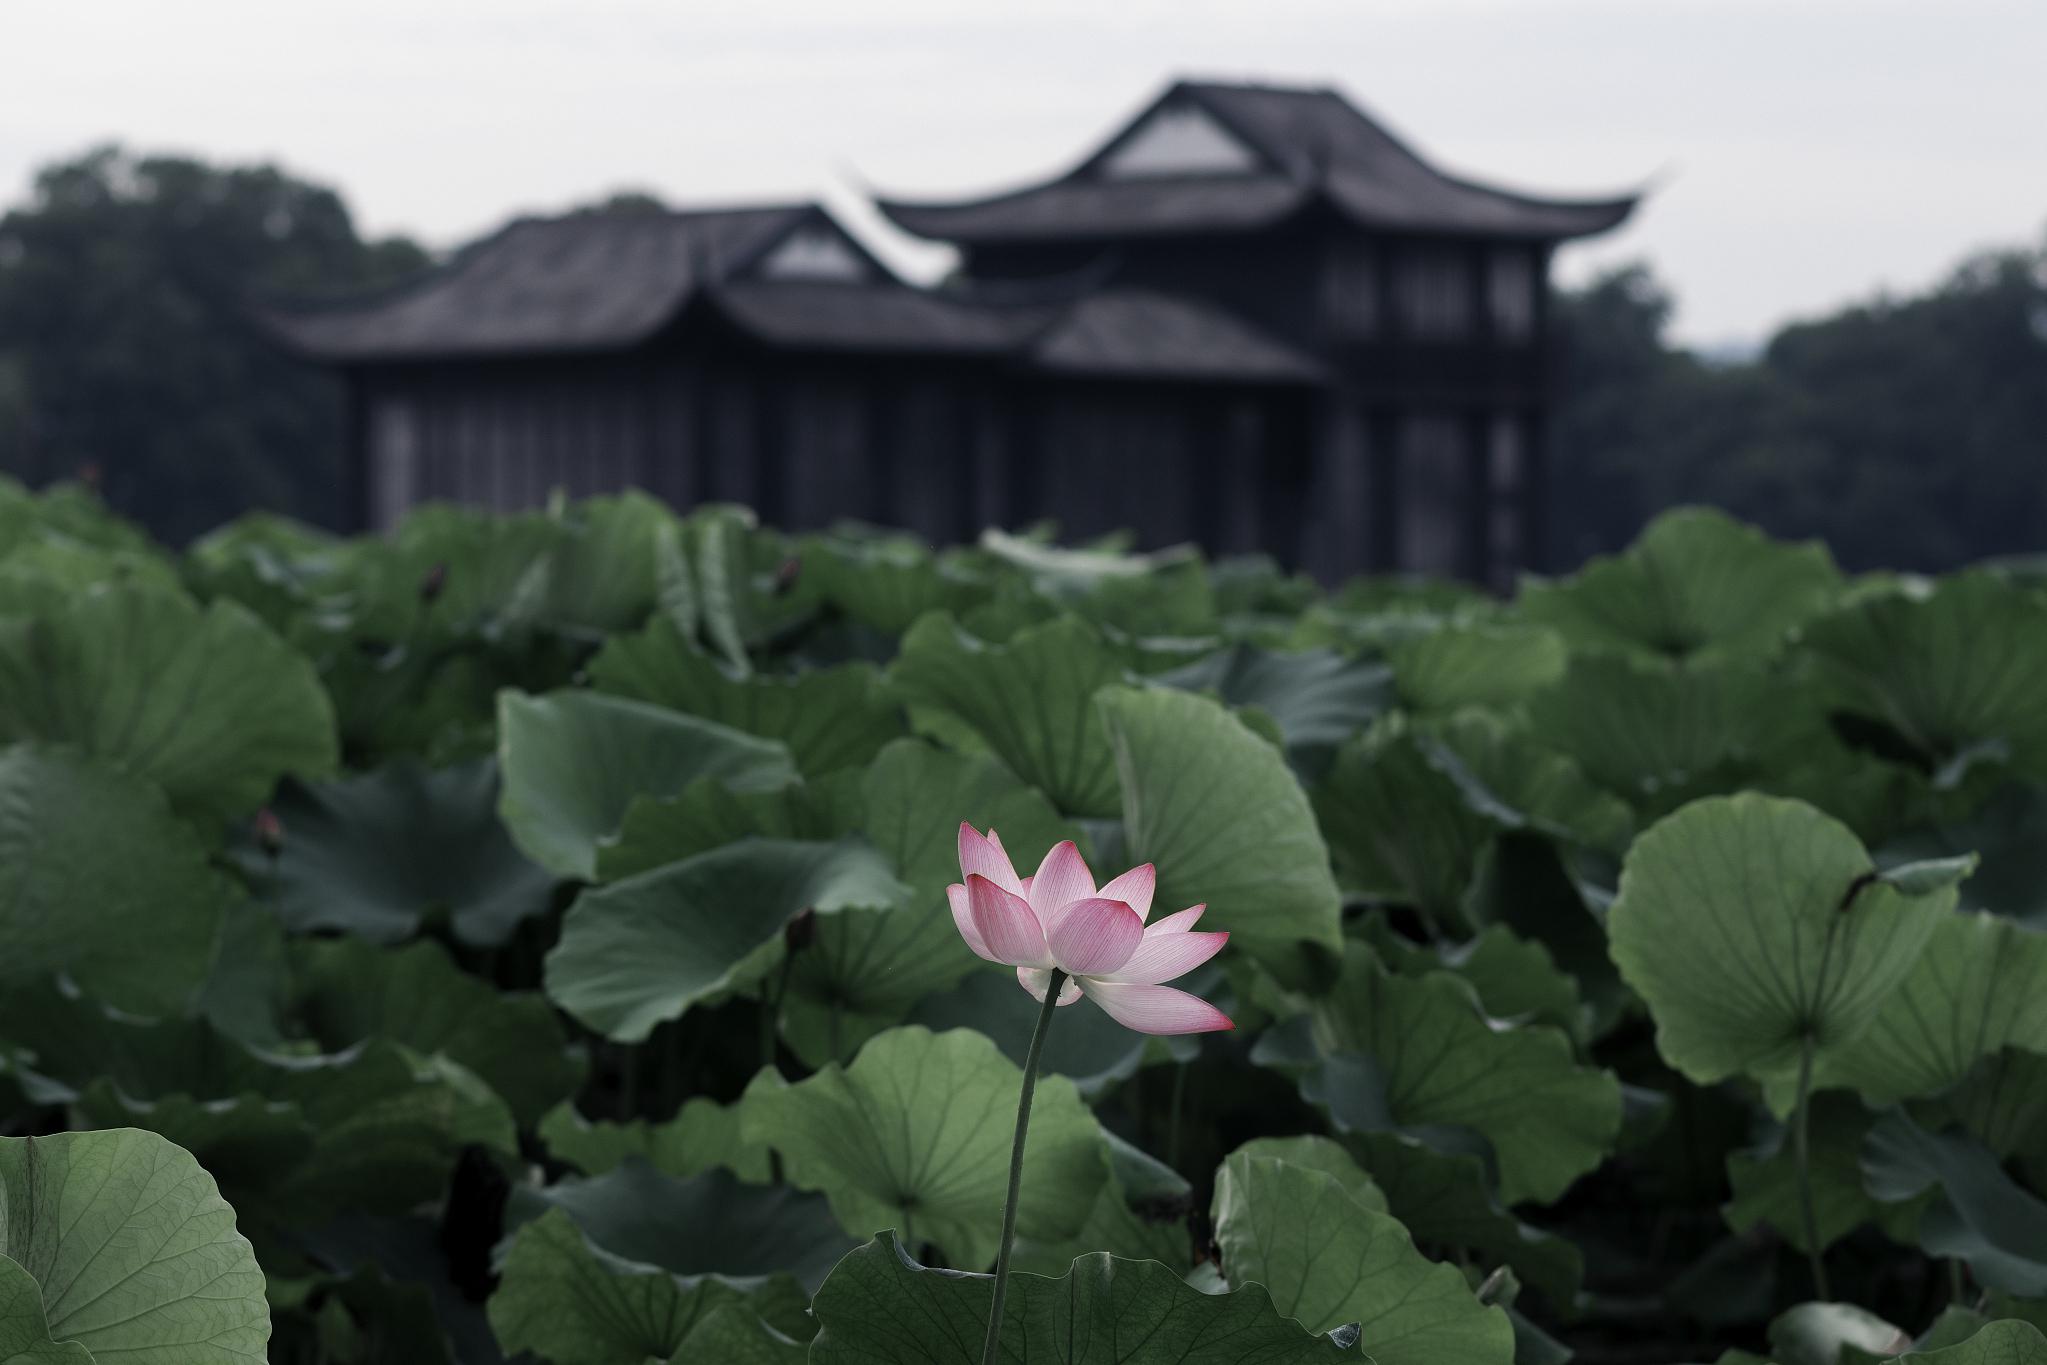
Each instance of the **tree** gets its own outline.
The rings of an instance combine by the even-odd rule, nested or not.
[[[1667,343],[1671,298],[1643,265],[1625,267],[1557,300],[1560,395],[1553,434],[1550,530],[1560,566],[1624,544],[1647,517],[1677,502],[1711,502],[1780,536],[1823,537],[1849,567],[1946,568],[1985,555],[2035,553],[2047,546],[2047,487],[2038,474],[2047,449],[2047,251],[2013,250],[1972,258],[1925,296],[1877,301],[1783,329],[1753,363],[1713,366]]]
[[[82,475],[98,483],[110,503],[170,540],[185,539],[248,507],[260,505],[332,525],[341,519],[342,420],[338,381],[283,354],[249,319],[254,299],[346,292],[382,285],[424,266],[426,254],[407,240],[362,241],[337,193],[270,166],[224,167],[106,147],[42,170],[27,203],[0,218],[0,468],[32,482]]]

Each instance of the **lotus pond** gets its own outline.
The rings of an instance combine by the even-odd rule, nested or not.
[[[1257,562],[1000,534],[948,549],[863,527],[784,535],[727,506],[680,515],[634,494],[507,516],[430,506],[385,538],[345,540],[258,516],[171,553],[73,491],[0,487],[0,1361],[23,1365],[499,1365],[977,1365],[1404,1365],[2047,1364],[2047,591],[2019,565],[1928,578],[1844,575],[1821,545],[1778,543],[1707,510],[1667,514],[1624,553],[1496,600],[1451,583],[1363,580],[1330,591]],[[1020,1093],[1030,1125],[1012,1181]]]

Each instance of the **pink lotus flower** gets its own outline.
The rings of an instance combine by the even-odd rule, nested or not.
[[[1020,985],[1042,1003],[1054,968],[1067,974],[1057,1004],[1064,1007],[1085,994],[1122,1025],[1149,1034],[1182,1034],[1233,1029],[1233,1021],[1198,996],[1162,984],[1206,962],[1224,946],[1229,933],[1191,931],[1206,907],[1198,904],[1147,926],[1157,876],[1153,864],[1132,868],[1097,890],[1089,868],[1071,840],[1054,846],[1031,877],[1020,879],[993,828],[985,836],[963,823],[959,832],[959,855],[964,881],[947,887],[955,923],[966,944],[983,959],[1016,967]]]

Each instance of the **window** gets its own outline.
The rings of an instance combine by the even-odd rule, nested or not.
[[[761,259],[757,272],[764,278],[778,280],[822,280],[856,282],[868,279],[869,266],[837,231],[819,224],[812,224],[794,230]]]
[[[1206,174],[1242,174],[1256,169],[1259,161],[1247,146],[1199,108],[1181,105],[1159,109],[1122,140],[1102,161],[1098,172],[1107,179]]]
[[[1534,264],[1529,249],[1518,247],[1495,248],[1489,257],[1487,298],[1491,325],[1495,335],[1505,341],[1524,341],[1530,338],[1535,327],[1536,287]]]
[[[1401,327],[1406,334],[1422,340],[1454,340],[1467,336],[1471,327],[1471,293],[1468,267],[1463,253],[1452,247],[1431,246],[1411,248],[1399,259],[1395,289]]]
[[[1322,280],[1322,311],[1330,331],[1337,336],[1358,337],[1372,336],[1378,329],[1377,257],[1368,244],[1355,241],[1339,241],[1331,244],[1325,256]]]

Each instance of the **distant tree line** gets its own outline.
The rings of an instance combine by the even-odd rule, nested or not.
[[[112,505],[168,539],[183,541],[250,507],[269,507],[327,525],[342,517],[342,397],[338,380],[283,355],[248,322],[250,300],[375,288],[419,269],[428,257],[408,240],[364,241],[338,194],[270,167],[217,167],[187,158],[136,155],[110,146],[42,170],[26,203],[0,217],[0,469],[31,484],[72,477],[96,483]]]
[[[1549,526],[1556,559],[1564,566],[1625,543],[1659,508],[1686,502],[1715,504],[1780,536],[1822,537],[1849,568],[1941,569],[1984,556],[2047,553],[2047,249],[1994,251],[1971,258],[1927,294],[1868,303],[1782,329],[1753,361],[1719,365],[1668,344],[1665,333],[1674,301],[1645,265],[1626,266],[1558,299],[1560,395],[1554,431]]]
[[[1550,536],[1557,568],[1624,544],[1655,511],[1678,502],[1714,503],[1781,536],[1822,536],[1850,567],[1944,568],[1978,556],[2047,551],[2047,248],[1981,254],[1927,294],[1865,304],[1781,330],[1754,361],[1716,365],[1668,342],[1672,297],[1646,266],[1627,266],[1557,300],[1560,393],[1552,444]],[[253,506],[333,525],[343,517],[341,392],[333,377],[283,355],[247,321],[251,300],[347,294],[384,286],[428,264],[427,254],[407,239],[365,240],[338,194],[269,166],[223,167],[106,147],[41,171],[26,202],[0,217],[0,470],[33,483],[80,476],[97,482],[111,504],[179,541]],[[620,195],[611,208],[655,207],[647,196]]]

